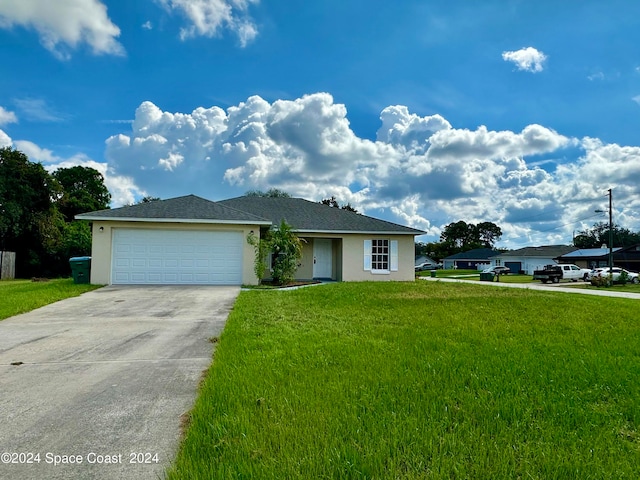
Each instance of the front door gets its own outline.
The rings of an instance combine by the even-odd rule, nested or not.
[[[329,239],[314,239],[313,252],[313,278],[325,278],[329,279],[332,278],[332,241]]]

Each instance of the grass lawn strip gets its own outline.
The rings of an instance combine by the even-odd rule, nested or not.
[[[558,293],[488,288],[477,284],[409,283],[343,283],[274,294],[260,291],[241,292],[216,349],[215,360],[200,390],[188,430],[169,478],[279,478],[635,478],[640,470],[640,339],[635,302],[614,298],[570,296]]]
[[[32,310],[63,299],[79,295],[85,292],[99,288],[101,286],[84,284],[74,284],[72,279],[56,279],[43,282],[33,282],[29,280],[0,280],[0,320]]]

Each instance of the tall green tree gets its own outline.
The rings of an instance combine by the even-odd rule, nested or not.
[[[574,246],[578,248],[598,248],[604,245],[609,245],[610,241],[609,224],[604,222],[596,222],[592,228],[581,231],[574,237]],[[613,243],[612,247],[625,247],[640,243],[640,233],[631,231],[627,229],[614,224],[613,227]]]
[[[441,234],[440,239],[444,243],[449,245],[453,250],[462,251],[473,248],[472,246],[474,238],[473,226],[461,220],[457,222],[451,223],[446,226]]]
[[[62,195],[56,202],[59,210],[63,215],[67,222],[73,221],[76,214],[93,211],[107,209],[111,200],[111,195],[104,183],[104,178],[102,174],[93,168],[80,166],[76,166],[69,168],[60,168],[53,173],[53,177],[60,185],[62,189]]]
[[[478,248],[494,248],[495,242],[501,238],[502,232],[500,227],[491,222],[482,222],[477,225],[460,221],[451,223],[444,227],[443,231],[440,237],[443,248],[438,248],[446,256]]]
[[[0,249],[16,252],[16,276],[25,277],[47,273],[46,258],[54,253],[61,239],[61,232],[64,222],[54,203],[61,193],[59,186],[40,163],[32,163],[24,153],[10,147],[0,149]]]
[[[475,239],[483,246],[486,248],[493,248],[496,242],[500,239],[502,235],[502,231],[500,227],[495,224],[491,222],[481,222],[474,227],[475,231],[474,232]]]

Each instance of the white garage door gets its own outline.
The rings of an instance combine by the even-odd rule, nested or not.
[[[132,229],[114,229],[112,260],[112,284],[205,284],[238,285],[242,283],[242,232],[226,232]]]

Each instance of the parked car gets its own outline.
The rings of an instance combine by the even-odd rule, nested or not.
[[[629,271],[618,267],[612,267],[610,270],[610,267],[600,267],[591,271],[588,276],[588,280],[590,281],[596,277],[605,277],[609,275],[611,270],[612,278],[613,282],[618,282],[623,271],[627,273],[627,281],[630,283],[636,284],[640,283],[640,276],[638,273]]]
[[[542,270],[534,270],[533,275],[533,280],[540,280],[544,283],[548,283],[550,281],[553,283],[559,283],[560,280],[570,280],[574,282],[581,280],[587,281],[591,271],[588,269],[583,269],[573,264],[553,264],[551,265],[546,265]]]
[[[429,262],[425,262],[415,266],[415,272],[419,271],[434,270],[438,268],[438,265]]]
[[[507,267],[501,266],[493,266],[483,270],[482,273],[493,273],[497,275],[509,274],[511,270]]]

